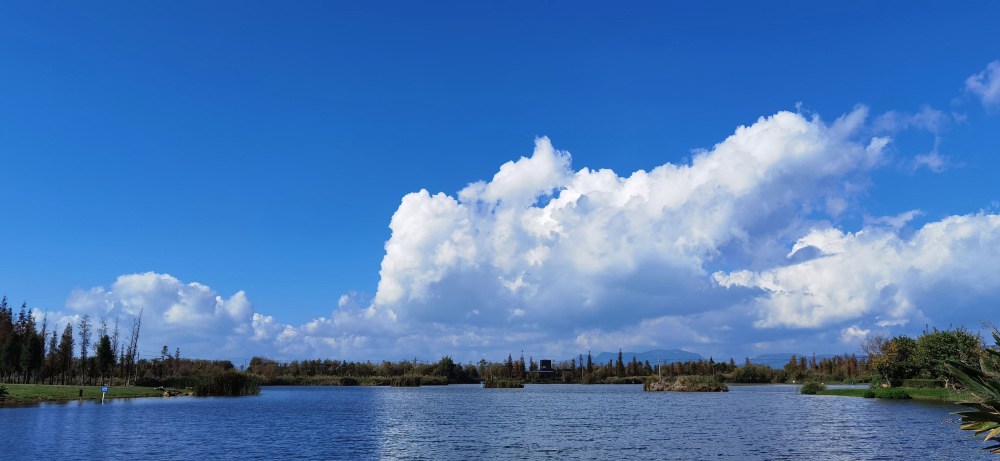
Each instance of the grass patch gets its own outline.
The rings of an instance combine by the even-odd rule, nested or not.
[[[972,398],[971,394],[964,392],[954,392],[946,389],[904,388],[891,388],[894,389],[901,389],[913,399],[928,401],[957,402],[968,401]],[[853,397],[864,397],[870,389],[827,389],[816,393],[820,395],[848,396]]]
[[[80,390],[84,391],[82,399],[101,399],[101,386],[44,385],[40,384],[5,384],[8,390],[7,402],[14,402],[19,403],[49,401],[58,401],[80,399]],[[111,387],[105,398],[157,397],[163,395],[164,390],[147,387],[130,386],[126,387]]]

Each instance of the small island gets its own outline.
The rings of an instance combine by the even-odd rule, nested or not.
[[[644,382],[643,389],[648,392],[673,391],[671,392],[728,392],[729,390],[727,385],[711,376],[682,375],[663,379],[653,377]]]

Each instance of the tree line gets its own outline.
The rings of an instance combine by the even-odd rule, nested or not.
[[[961,327],[947,330],[929,329],[915,339],[902,335],[889,339],[879,336],[870,336],[863,345],[864,355],[850,354],[821,357],[793,356],[781,367],[752,363],[748,357],[739,366],[734,359],[716,362],[713,358],[654,365],[648,361],[626,360],[620,349],[616,359],[603,363],[596,362],[590,352],[564,361],[555,362],[551,371],[543,372],[534,357],[515,357],[511,354],[504,360],[457,364],[448,356],[435,363],[422,363],[407,361],[357,362],[326,359],[283,362],[260,357],[253,358],[247,371],[261,377],[264,384],[338,384],[341,377],[350,378],[342,382],[354,384],[387,384],[391,378],[402,376],[423,376],[438,384],[476,382],[483,380],[498,379],[535,383],[552,382],[591,384],[602,383],[640,383],[650,376],[669,378],[680,376],[710,376],[721,382],[740,383],[869,382],[898,386],[906,380],[923,380],[940,387],[955,383],[955,378],[946,365],[950,360],[973,364],[977,363],[985,345],[979,336]]]
[[[116,382],[130,383],[136,379],[138,374],[137,350],[141,323],[141,313],[134,318],[128,336],[124,337],[117,318],[112,331],[107,319],[102,317],[96,323],[87,313],[80,317],[75,330],[73,322],[67,322],[60,335],[55,324],[49,332],[48,314],[44,315],[39,325],[25,301],[16,316],[6,297],[0,298],[0,382],[46,384],[88,384]],[[95,332],[97,341],[93,342]]]
[[[626,361],[620,349],[615,360],[597,364],[590,353],[554,363],[552,370],[542,370],[535,358],[509,355],[505,360],[460,364],[446,356],[433,363],[410,361],[359,362],[324,359],[283,362],[254,356],[246,371],[260,377],[262,384],[388,384],[395,377],[422,377],[423,384],[474,383],[489,379],[502,379],[526,382],[601,383],[640,383],[650,376],[674,377],[687,375],[712,376],[718,380],[735,383],[836,382],[861,382],[878,381],[894,387],[913,379],[940,381],[946,386],[958,380],[946,363],[953,361],[977,364],[985,346],[980,336],[960,327],[946,330],[927,329],[916,339],[901,335],[890,338],[880,335],[868,336],[862,344],[864,355],[848,354],[823,358],[793,356],[783,367],[777,368],[745,360],[739,367],[734,359],[717,362],[713,359],[659,364],[636,360],[635,356]],[[4,295],[0,301],[0,382],[17,383],[70,384],[179,385],[192,377],[235,369],[230,361],[193,360],[181,357],[179,348],[172,353],[165,344],[159,357],[138,358],[138,347],[142,311],[132,319],[130,331],[121,331],[117,317],[112,323],[103,317],[95,321],[86,313],[74,323],[66,322],[60,335],[55,324],[49,331],[48,314],[43,315],[40,325],[25,302],[16,315]]]

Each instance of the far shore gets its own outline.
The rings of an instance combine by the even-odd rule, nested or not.
[[[101,401],[101,386],[26,384],[2,384],[7,387],[9,393],[0,405],[16,406],[40,403],[82,401]],[[189,395],[190,390],[157,387],[127,386],[115,387],[109,385],[109,391],[104,395],[105,400],[128,398],[142,398],[184,395]],[[958,392],[945,389],[932,389],[903,387],[902,389],[911,396],[913,400],[948,403],[958,403],[974,400],[974,396],[966,392]],[[863,397],[867,388],[830,388],[818,392],[817,395],[857,397]],[[770,384],[729,384],[736,386],[766,386]]]

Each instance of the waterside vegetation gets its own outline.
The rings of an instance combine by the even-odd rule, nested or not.
[[[976,435],[983,435],[985,442],[993,444],[984,448],[994,454],[1000,454],[1000,332],[995,327],[992,333],[996,346],[983,352],[978,364],[971,364],[959,361],[950,361],[947,365],[948,370],[953,374],[967,387],[974,398],[967,400],[961,404],[972,409],[959,412],[962,424],[960,429],[974,431]]]
[[[16,316],[5,296],[0,299],[0,383],[6,383],[7,395],[0,398],[0,402],[8,402],[100,398],[100,386],[111,386],[114,390],[108,395],[112,398],[187,394],[202,395],[252,395],[260,393],[260,378],[240,371],[228,360],[202,360],[182,358],[178,348],[171,354],[165,344],[159,356],[142,358],[138,352],[142,315],[141,309],[131,321],[131,329],[126,332],[120,328],[118,318],[111,323],[106,317],[96,321],[84,314],[75,325],[67,322],[60,335],[55,325],[49,330],[48,318],[44,316],[39,324],[25,302]]]
[[[714,376],[682,375],[662,379],[655,377],[650,377],[643,385],[644,391],[654,392],[661,391],[686,392],[729,392],[728,386]]]

